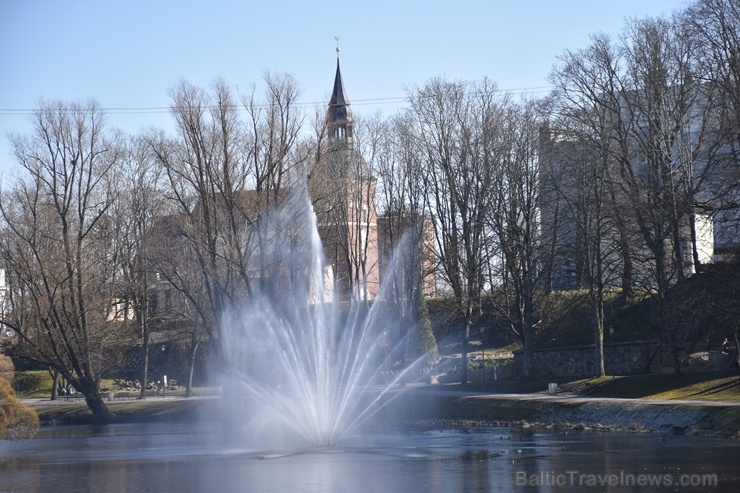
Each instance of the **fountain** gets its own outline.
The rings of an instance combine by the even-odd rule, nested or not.
[[[348,305],[335,302],[331,272],[324,257],[315,214],[305,192],[289,200],[287,207],[279,211],[270,211],[262,251],[270,253],[263,256],[259,268],[264,282],[259,295],[253,295],[248,305],[231,313],[222,329],[225,352],[230,370],[225,386],[232,402],[227,407],[235,410],[250,432],[265,431],[273,442],[279,436],[294,435],[314,446],[323,447],[330,446],[354,431],[407,388],[403,383],[426,361],[424,357],[408,364],[406,356],[406,339],[391,343],[389,328],[393,322],[377,302],[368,307],[362,302],[352,302]]]
[[[301,230],[291,229],[288,213],[279,213],[271,234],[299,239],[292,247],[280,248],[276,237],[267,265],[284,274],[243,310],[233,312],[223,331],[225,351],[233,364],[223,391],[231,423],[137,423],[109,426],[43,427],[38,437],[27,441],[0,441],[0,491],[48,492],[189,491],[316,491],[327,492],[352,491],[548,491],[575,490],[606,478],[617,490],[634,491],[639,478],[657,478],[660,486],[693,486],[695,491],[738,491],[737,459],[740,447],[732,440],[650,433],[608,433],[588,431],[490,427],[391,429],[365,433],[364,422],[389,410],[386,404],[408,388],[399,386],[416,368],[414,362],[392,377],[386,377],[391,363],[404,360],[405,343],[388,344],[389,321],[377,304],[365,311],[359,303],[341,311],[331,300],[313,214]],[[263,430],[269,442],[244,441],[238,423],[252,436]],[[292,441],[277,442],[282,435]]]

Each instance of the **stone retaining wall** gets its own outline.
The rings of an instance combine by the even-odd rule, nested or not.
[[[532,363],[533,377],[588,377],[596,374],[595,368],[594,345],[544,349],[534,349]],[[626,375],[659,372],[664,358],[658,341],[636,341],[624,343],[604,344],[604,350],[605,370],[607,374]],[[514,364],[517,371],[521,373],[522,363],[522,352],[517,350],[514,354]]]
[[[605,372],[609,375],[631,375],[649,373],[673,373],[672,359],[669,350],[657,340],[650,341],[636,341],[604,345]],[[596,374],[595,368],[594,345],[542,349],[534,349],[533,354],[533,377],[589,377]],[[732,367],[736,353],[724,353],[718,350],[710,351],[693,352],[689,346],[680,350],[683,372],[723,371]],[[521,375],[522,361],[522,351],[515,351],[513,369],[517,375]]]
[[[514,363],[505,365],[494,368],[488,368],[484,370],[468,370],[468,382],[494,381],[500,379],[507,379],[517,376],[516,369]],[[437,375],[432,379],[432,383],[458,383],[462,377],[458,371]]]

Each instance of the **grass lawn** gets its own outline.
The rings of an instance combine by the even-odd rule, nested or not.
[[[214,398],[168,399],[149,398],[145,400],[114,401],[106,403],[107,407],[115,416],[115,422],[120,423],[133,422],[188,421],[201,416],[209,416],[220,404],[219,399]],[[42,423],[51,424],[79,424],[90,423],[94,420],[92,414],[84,402],[62,402],[52,403],[48,403],[34,406]]]
[[[51,392],[53,380],[51,374],[47,371],[30,371],[16,372],[13,381],[13,386],[18,397],[23,398],[47,398],[51,396]],[[138,395],[138,391],[131,391],[123,389],[116,385],[114,379],[102,379],[100,386],[102,394],[110,390],[117,394],[125,394],[129,396]],[[197,395],[210,395],[218,393],[218,389],[209,387],[193,388],[193,393]],[[184,396],[185,392],[185,387],[179,387],[175,389],[168,389],[165,395],[174,396]],[[152,391],[147,391],[147,395],[152,395]],[[60,395],[59,399],[64,399]]]
[[[51,394],[53,379],[51,375],[48,371],[24,371],[15,373],[12,384],[18,397],[23,398],[36,398],[49,397]]]
[[[541,401],[494,401],[486,399],[472,399],[443,392],[449,390],[476,393],[513,393],[517,394],[546,393],[549,381],[544,379],[528,381],[506,379],[466,384],[443,384],[429,386],[412,400],[403,402],[404,409],[399,415],[407,413],[421,419],[436,420],[511,422],[536,421],[548,404]],[[673,375],[650,375],[618,377],[614,380],[610,377],[559,381],[559,385],[574,394],[587,396],[658,399],[721,400],[740,401],[740,377],[733,373],[696,373],[677,377]],[[200,418],[211,419],[221,404],[211,388],[195,389],[195,394],[206,398],[180,399],[165,399],[154,397],[143,400],[116,400],[106,403],[118,423],[131,422],[184,421]],[[53,402],[43,399],[33,405],[43,423],[88,423],[92,421],[92,415],[83,401],[76,402],[60,400]],[[740,408],[708,408],[704,411],[714,430],[740,430]],[[50,387],[23,392],[22,397],[36,396],[48,398]],[[581,404],[553,404],[567,407]]]
[[[609,376],[586,379],[577,379],[556,382],[561,386],[572,389],[575,394],[598,397],[644,398],[653,399],[726,400],[740,400],[740,376],[733,372],[721,372],[719,373],[695,373],[678,376],[672,375],[644,375],[617,377],[613,379]],[[516,393],[522,394],[544,392],[552,379],[540,379],[525,381],[510,379],[470,383],[466,385],[454,384],[439,385],[431,388],[438,389],[450,389],[473,392]],[[19,398],[41,398],[50,396],[52,380],[48,372],[42,371],[17,372],[13,383]],[[217,393],[217,389],[209,388],[195,388],[194,395],[211,395]],[[117,393],[122,391],[114,385],[113,380],[103,380],[100,388],[109,389]],[[183,396],[185,389],[181,388],[166,393],[172,396]]]
[[[561,386],[572,390],[574,394],[597,397],[644,398],[653,399],[724,400],[740,400],[740,376],[733,372],[723,372],[719,373],[695,373],[678,376],[672,375],[640,375],[613,378],[609,376],[586,379],[576,379],[556,382]],[[446,388],[471,392],[511,393],[523,394],[545,392],[551,379],[541,379],[525,381],[510,379],[470,383],[466,385],[454,384],[439,385],[440,389]]]
[[[663,399],[718,400],[740,401],[740,378],[736,373],[724,372],[720,373],[701,373],[685,374],[680,376],[668,375],[649,375],[618,377],[613,381],[611,377],[603,377],[578,381],[588,387],[583,395],[610,397],[616,393],[616,397],[631,398]]]

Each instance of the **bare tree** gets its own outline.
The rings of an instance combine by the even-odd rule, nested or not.
[[[618,58],[607,36],[593,36],[591,47],[575,53],[569,51],[561,58],[562,64],[556,68],[550,78],[555,85],[554,104],[556,130],[547,137],[548,152],[542,157],[544,169],[549,169],[548,181],[564,205],[563,217],[558,220],[569,224],[572,231],[567,243],[573,245],[572,257],[581,260],[577,268],[578,286],[587,286],[594,312],[595,367],[597,376],[604,375],[604,300],[605,286],[613,279],[612,273],[615,269],[616,252],[622,251],[622,286],[631,286],[631,254],[629,242],[624,241],[627,231],[625,219],[620,219],[611,200],[614,196],[614,184],[610,179],[613,166],[614,126],[616,111],[609,96],[613,87],[612,75],[615,71]]]
[[[126,155],[121,164],[118,188],[121,194],[111,210],[117,231],[117,255],[121,263],[121,273],[117,295],[120,300],[116,303],[117,311],[112,318],[123,322],[136,324],[141,345],[141,387],[140,398],[145,398],[148,380],[150,341],[154,303],[158,294],[158,271],[154,265],[149,251],[150,243],[147,239],[158,218],[165,214],[165,187],[161,177],[161,170],[156,165],[149,149],[147,138],[142,136],[129,140]]]
[[[537,322],[535,313],[537,293],[542,275],[538,267],[547,249],[546,234],[540,227],[541,190],[538,154],[540,118],[533,101],[526,101],[518,105],[510,105],[496,127],[500,140],[496,156],[496,170],[495,179],[491,193],[493,201],[486,215],[486,221],[496,239],[495,248],[499,259],[497,273],[490,275],[490,283],[493,290],[498,292],[501,301],[497,302],[497,309],[507,317],[512,329],[521,341],[523,352],[523,373],[526,379],[532,375],[532,357],[534,328]]]
[[[388,289],[388,294],[401,317],[410,312],[417,287],[421,286],[425,292],[434,292],[433,277],[434,265],[425,256],[433,245],[425,245],[431,222],[426,213],[427,209],[426,196],[423,189],[422,162],[418,142],[413,133],[413,116],[408,112],[386,122],[386,134],[382,144],[383,148],[375,160],[375,168],[379,176],[379,208],[383,211],[382,224],[383,247],[382,276],[392,284]],[[391,265],[394,248],[401,248],[401,244],[407,244],[408,248],[402,248],[399,262]],[[386,272],[393,269],[397,272]]]
[[[188,287],[176,281],[191,277],[184,271],[193,267],[203,279],[201,285],[206,293],[203,297],[190,296],[205,303],[200,310],[215,315],[205,329],[218,355],[218,319],[233,303],[237,293],[235,286],[239,273],[229,268],[232,262],[239,262],[240,258],[233,259],[234,252],[238,255],[244,252],[234,233],[235,222],[227,214],[235,211],[234,190],[247,181],[243,162],[238,151],[238,130],[236,120],[236,107],[230,92],[223,82],[219,81],[215,84],[213,97],[200,89],[183,82],[172,92],[173,101],[172,110],[176,120],[179,138],[169,139],[163,136],[150,141],[151,147],[168,180],[175,210],[185,218],[176,225],[182,229],[176,232],[188,241],[188,252],[192,261],[179,265],[177,271],[162,271],[169,281],[181,292]]]
[[[415,125],[414,132],[419,143],[427,203],[434,219],[438,261],[444,280],[452,291],[465,324],[462,333],[462,363],[461,382],[466,383],[470,330],[475,318],[479,316],[484,265],[488,262],[486,245],[490,240],[486,230],[486,221],[494,191],[495,152],[494,137],[502,116],[502,98],[494,84],[487,80],[474,84],[448,82],[441,78],[431,79],[424,87],[412,91],[409,96]]]
[[[300,92],[297,82],[289,75],[278,76],[267,72],[264,77],[266,85],[264,94],[261,98],[253,85],[248,95],[242,97],[242,103],[248,114],[246,145],[250,148],[245,154],[250,179],[254,179],[254,189],[260,192],[268,192],[274,196],[289,185],[294,185],[305,169],[304,160],[297,157],[296,150],[304,118],[297,106],[297,102]]]
[[[83,395],[95,418],[102,422],[110,421],[112,417],[99,393],[100,376],[113,361],[112,351],[117,342],[114,327],[107,319],[109,308],[113,305],[115,278],[118,268],[115,254],[115,236],[110,214],[116,195],[111,177],[120,159],[116,141],[105,134],[103,113],[96,103],[70,104],[57,103],[43,103],[34,116],[34,133],[28,137],[15,136],[11,139],[16,158],[24,173],[3,196],[0,205],[4,228],[2,247],[8,275],[10,310],[3,317],[2,323],[16,331],[21,341],[16,349],[19,355],[45,364],[55,369]]]
[[[397,323],[399,339],[406,337],[408,330],[415,330],[408,341],[412,359],[428,352],[430,361],[435,361],[437,357],[436,340],[429,324],[425,298],[436,293],[433,223],[427,211],[426,197],[423,184],[420,149],[413,133],[413,115],[408,111],[384,121],[379,153],[375,153],[372,166],[378,176],[378,207],[382,211],[378,220],[379,261],[383,300],[387,303]]]
[[[720,89],[726,111],[723,127],[730,131],[734,137],[730,140],[737,142],[740,138],[740,67],[740,6],[732,0],[699,0],[686,11],[685,19],[697,44],[697,60],[701,67],[699,74],[701,75],[700,82],[707,82]]]
[[[695,81],[699,69],[694,56],[696,44],[688,34],[685,24],[675,19],[638,19],[629,23],[619,44],[613,44],[606,36],[595,36],[589,49],[576,53],[567,53],[553,76],[561,108],[567,111],[569,120],[577,122],[581,128],[579,138],[587,142],[585,159],[598,165],[599,173],[581,185],[594,192],[600,187],[602,191],[587,200],[592,219],[609,219],[617,233],[613,238],[623,258],[623,287],[627,288],[639,279],[657,302],[660,331],[671,346],[676,373],[680,372],[678,353],[679,336],[671,330],[665,300],[669,286],[694,270],[701,268],[697,245],[696,210],[713,168],[720,141],[715,137],[716,107],[714,96]],[[604,271],[596,264],[595,279],[602,284]],[[604,223],[598,220],[595,232],[602,236]],[[584,252],[594,261],[601,257],[585,248]],[[641,262],[643,269],[633,269],[633,259]],[[597,304],[603,287],[596,286]],[[637,246],[629,244],[631,238],[640,238]],[[594,247],[601,248],[601,240]]]
[[[740,145],[740,6],[732,0],[699,0],[687,10],[683,19],[697,47],[695,55],[698,65],[696,78],[703,93],[708,93],[705,98],[715,100],[714,108],[717,114],[715,130],[719,133],[723,146],[711,157],[715,162],[715,171],[707,186],[715,217],[715,248],[717,254],[722,254],[729,245],[736,244],[740,238],[737,233],[740,229]]]
[[[278,282],[284,271],[282,267],[266,260],[274,247],[269,213],[285,195],[284,188],[297,180],[290,170],[301,169],[295,151],[302,119],[296,108],[297,87],[291,78],[268,77],[265,97],[261,101],[253,93],[243,99],[243,106],[249,116],[246,124],[240,120],[232,92],[223,81],[216,81],[211,94],[184,82],[172,91],[172,111],[177,123],[179,138],[170,139],[163,137],[151,141],[151,146],[167,177],[176,214],[164,229],[172,238],[160,238],[160,243],[175,243],[181,254],[168,259],[162,258],[163,274],[179,293],[187,299],[190,313],[198,314],[192,325],[193,330],[204,331],[212,344],[219,360],[224,361],[218,333],[230,311],[258,293],[266,295],[279,293]]]
[[[678,351],[678,338],[668,322],[666,299],[668,288],[674,279],[682,279],[686,274],[687,243],[682,240],[682,226],[694,212],[693,207],[704,180],[711,170],[712,160],[702,160],[697,167],[697,159],[706,147],[705,138],[710,129],[711,101],[701,100],[699,89],[694,80],[695,67],[692,62],[694,43],[684,32],[681,24],[665,19],[646,19],[628,24],[623,47],[624,68],[614,103],[619,106],[619,168],[622,190],[634,207],[635,219],[644,242],[653,260],[654,297],[657,303],[659,329],[669,343],[675,373],[681,373]]]
[[[383,140],[385,136],[385,121],[378,112],[366,118],[359,118],[355,135],[355,147],[366,166],[361,165],[353,174],[360,179],[355,181],[351,195],[349,215],[350,222],[355,225],[350,236],[355,250],[355,276],[361,287],[360,298],[368,303],[370,297],[377,296],[380,284],[379,243],[379,225],[377,201],[378,172],[377,167],[383,147]]]
[[[247,242],[243,246],[248,248],[241,254],[237,254],[239,260],[235,267],[241,272],[243,282],[248,293],[252,293],[252,282],[247,271],[258,272],[258,288],[261,293],[279,297],[278,279],[282,276],[285,266],[274,261],[275,225],[269,220],[269,213],[284,206],[288,188],[302,185],[310,149],[299,146],[304,117],[296,104],[300,93],[297,82],[287,74],[282,76],[266,73],[264,77],[265,86],[264,93],[260,96],[253,85],[248,95],[242,97],[242,103],[248,115],[244,136],[245,148],[243,154],[248,187],[253,181],[254,192],[245,193],[242,184],[235,191],[234,209],[227,208],[227,214],[235,224],[247,221]],[[237,245],[233,252],[240,251]],[[238,232],[238,226],[232,230]]]

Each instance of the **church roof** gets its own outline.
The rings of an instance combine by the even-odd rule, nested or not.
[[[330,123],[347,123],[352,121],[352,115],[349,101],[346,94],[341,73],[339,60],[337,57],[337,66],[333,90],[329,104],[329,108],[327,118]]]

